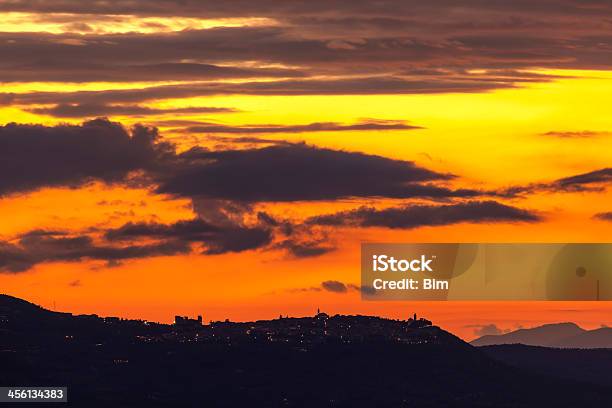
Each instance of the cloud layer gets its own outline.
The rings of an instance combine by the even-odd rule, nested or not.
[[[0,272],[16,273],[26,271],[38,264],[45,262],[76,262],[84,260],[99,260],[106,261],[109,265],[113,265],[124,260],[145,258],[157,256],[169,256],[188,253],[191,249],[185,243],[177,240],[170,240],[157,243],[119,246],[112,246],[95,243],[92,237],[84,235],[69,235],[63,232],[35,230],[20,236],[17,242],[0,241]]]
[[[67,232],[32,231],[0,241],[0,270],[19,273],[43,262],[101,260],[110,263],[153,256],[198,253],[210,255],[256,250],[282,251],[294,258],[306,258],[324,255],[336,249],[335,232],[343,228],[368,228],[409,229],[468,223],[535,223],[545,219],[540,212],[505,203],[507,196],[518,196],[547,191],[561,192],[602,191],[612,182],[612,170],[604,168],[551,181],[496,192],[452,187],[461,179],[456,175],[438,172],[409,161],[392,159],[375,155],[283,142],[264,147],[211,150],[198,147],[179,153],[174,145],[161,139],[156,129],[137,125],[129,130],[117,123],[97,118],[79,125],[46,126],[10,124],[0,128],[0,171],[14,176],[4,178],[0,184],[0,195],[30,192],[47,187],[79,187],[91,181],[119,183],[125,187],[147,188],[153,193],[191,199],[195,217],[171,223],[131,221],[119,227]],[[390,206],[364,206],[349,210],[309,216],[304,219],[284,219],[261,210],[258,206],[270,203],[333,201],[341,199],[372,203],[381,198],[394,203]],[[609,220],[609,213],[595,216],[602,220]],[[339,124],[327,125],[335,128],[346,126]]]
[[[174,148],[170,145],[158,140],[157,130],[137,125],[130,132],[118,124],[103,120],[94,120],[78,125],[62,125],[54,126],[9,124],[0,127],[0,173],[11,176],[0,179],[0,195],[35,190],[42,187],[64,186],[75,187],[93,180],[100,180],[108,183],[124,181],[129,172],[140,170],[151,170],[157,167]]]
[[[417,126],[410,125],[404,121],[380,120],[368,119],[352,124],[344,124],[333,122],[325,122],[313,123],[302,125],[276,125],[272,124],[260,125],[250,125],[236,126],[222,125],[211,123],[205,123],[185,128],[185,132],[194,133],[235,134],[263,134],[286,133],[336,132],[341,131],[370,131],[393,130],[404,130],[421,129]]]
[[[148,100],[228,94],[271,95],[333,95],[477,92],[516,87],[531,82],[556,80],[556,75],[532,71],[537,68],[610,69],[612,62],[610,3],[596,0],[555,0],[506,2],[474,0],[461,2],[461,7],[450,1],[426,3],[417,0],[373,2],[343,0],[320,4],[299,0],[276,2],[232,1],[223,5],[210,1],[88,1],[53,0],[32,2],[19,0],[1,3],[0,12],[29,12],[29,21],[63,23],[61,32],[0,32],[0,76],[4,82],[183,82],[169,85],[136,86],[132,89],[73,92],[38,92],[0,95],[0,99],[38,112],[64,117],[92,115],[94,104],[104,106],[108,114],[119,113],[105,105],[138,104]],[[232,24],[219,20],[209,28],[191,27],[177,29],[158,21],[159,30],[138,31],[137,19],[148,16],[164,18],[185,17],[196,19],[239,19]],[[124,32],[105,32],[103,24],[120,21],[133,28]],[[138,110],[133,105],[123,111]]]
[[[507,222],[536,222],[541,221],[542,217],[530,211],[506,205],[493,201],[476,201],[470,202],[446,205],[420,205],[380,209],[364,207],[355,210],[345,211],[333,214],[316,216],[309,219],[308,223],[318,225],[360,227],[382,227],[396,229],[410,229],[425,226],[432,226],[449,225],[463,222],[480,223]]]
[[[240,252],[265,246],[271,242],[272,236],[270,229],[262,227],[247,227],[238,225],[222,226],[213,225],[201,219],[194,219],[178,222],[170,225],[155,223],[129,223],[119,228],[108,230],[105,234],[106,239],[112,241],[128,241],[142,239],[166,239],[178,240],[182,242],[192,242],[204,244],[203,253],[211,255],[232,252]]]
[[[410,161],[395,160],[369,154],[333,150],[298,144],[291,144],[242,150],[211,151],[195,148],[178,156],[179,164],[173,174],[160,176],[159,193],[253,202],[262,201],[298,201],[329,200],[351,197],[385,197],[394,198],[427,197],[439,198],[476,196],[482,194],[478,191],[462,189],[455,190],[433,183],[451,180],[454,176],[440,173],[421,167]]]

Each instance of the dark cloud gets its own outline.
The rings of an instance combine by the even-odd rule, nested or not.
[[[603,184],[608,184],[612,182],[612,168],[604,168],[602,169],[581,174],[560,179],[555,182],[551,185],[552,189],[558,188],[556,189],[567,191],[577,191],[586,190],[594,188],[596,189]]]
[[[263,17],[268,16],[276,18],[299,16],[318,16],[325,15],[335,18],[361,16],[373,17],[409,15],[411,11],[416,14],[435,13],[457,3],[451,0],[444,0],[433,3],[425,3],[413,0],[404,1],[398,0],[379,2],[346,0],[336,1],[332,3],[315,3],[305,0],[287,0],[280,3],[270,0],[254,2],[247,0],[235,0],[228,3],[209,0],[150,0],[146,2],[137,2],[125,0],[95,0],[84,3],[80,0],[47,0],[43,1],[11,0],[0,5],[0,10],[9,11],[116,15],[126,14],[144,16],[204,16],[210,18],[216,18],[237,16],[248,17]],[[526,0],[516,0],[512,2],[477,0],[466,0],[461,3],[463,13],[448,13],[449,15],[440,15],[441,21],[450,18],[466,18],[472,15],[471,11],[486,13],[496,12],[501,13],[521,12],[536,15],[550,15],[554,16],[558,14],[597,15],[607,10],[611,10],[612,6],[606,0],[542,0],[536,3]]]
[[[179,237],[183,240],[190,241],[203,241],[209,239],[221,231],[219,228],[202,220],[195,219],[191,220],[179,221],[173,224],[145,223],[128,223],[116,229],[111,229],[105,233],[105,238],[110,241],[130,240],[136,238],[166,238]]]
[[[366,293],[373,296],[375,291],[372,287],[361,287],[357,285],[349,283],[345,283],[340,281],[334,280],[323,281],[319,286],[306,287],[306,288],[291,289],[288,291],[293,293],[308,292],[316,292],[327,291],[332,293],[341,294],[345,294],[353,291],[358,292]]]
[[[174,108],[154,108],[137,105],[121,105],[99,104],[60,104],[49,107],[27,109],[29,112],[56,117],[63,118],[98,117],[119,116],[138,116],[157,115],[180,114],[207,114],[230,113],[237,112],[236,109],[220,107],[196,107]]]
[[[321,283],[321,286],[324,290],[336,293],[346,293],[348,290],[346,285],[339,281],[329,280]]]
[[[0,272],[16,273],[25,271],[40,263],[49,262],[76,262],[84,260],[101,260],[111,263],[124,260],[144,258],[156,256],[168,256],[187,253],[191,250],[187,243],[174,240],[170,240],[151,244],[118,246],[97,245],[91,237],[83,235],[72,236],[50,232],[44,234],[37,231],[22,236],[15,242],[0,241]]]
[[[212,1],[87,1],[54,0],[30,2],[18,0],[0,3],[0,11],[29,11],[40,13],[31,17],[33,22],[60,22],[67,33],[0,32],[0,77],[5,82],[67,81],[71,82],[202,81],[254,78],[275,78],[270,82],[208,84],[198,87],[194,82],[192,94],[262,94],[266,95],[476,92],[519,86],[523,83],[554,79],[555,75],[528,72],[536,68],[610,69],[612,62],[611,7],[608,1],[587,0],[497,1],[471,0],[462,2],[458,9],[456,1],[423,2],[398,0],[374,2],[342,0],[317,4],[304,0],[274,1],[233,1],[223,5]],[[160,22],[149,22],[148,27],[160,27],[163,31],[114,33],[93,30],[94,25],[103,22],[134,22],[132,15],[169,17],[180,16],[212,18],[257,17],[268,19],[251,25],[170,31]],[[90,101],[63,101],[58,98],[48,103],[94,103]],[[324,78],[311,81],[282,78]]]
[[[289,239],[276,244],[275,248],[286,250],[290,255],[296,258],[306,258],[317,257],[326,254],[335,250],[335,248],[329,243],[322,240],[299,240]]]
[[[612,221],[612,212],[602,212],[604,213],[599,213],[594,216],[597,219],[604,221]]]
[[[239,137],[231,136],[226,136],[206,135],[206,139],[210,141],[216,142],[216,150],[231,150],[233,145],[242,145],[252,149],[266,145],[285,145],[287,146],[295,144],[295,143],[284,140],[278,140],[267,138],[248,136]]]
[[[299,229],[290,221],[286,220],[280,220],[263,211],[259,211],[256,215],[257,215],[257,220],[262,224],[271,227],[278,228],[283,235],[288,236],[294,235]]]
[[[211,255],[238,252],[265,247],[270,243],[273,237],[271,229],[260,226],[249,227],[238,225],[214,226],[202,219],[179,221],[173,224],[145,223],[128,223],[116,229],[107,230],[103,235],[104,240],[99,244],[94,236],[57,231],[35,230],[25,233],[11,241],[0,241],[0,272],[16,273],[26,271],[38,264],[49,262],[76,262],[86,260],[101,260],[106,262],[108,267],[117,266],[121,261],[159,256],[169,256],[192,253],[195,243],[203,254]]]
[[[526,194],[532,194],[538,192],[556,192],[560,193],[583,192],[600,192],[605,191],[606,187],[612,182],[612,168],[605,168],[589,172],[563,178],[551,182],[535,183],[524,186],[515,186],[507,189],[500,193],[500,195],[513,196],[518,196]]]
[[[540,134],[543,136],[547,136],[559,138],[566,138],[570,139],[577,138],[591,138],[600,136],[609,135],[611,132],[594,131],[588,130],[582,131],[551,131]]]
[[[316,257],[335,250],[328,238],[327,234],[323,234],[315,228],[296,225],[287,220],[279,220],[264,212],[255,213],[250,206],[233,202],[209,200],[196,200],[195,210],[201,218],[179,221],[172,224],[148,223],[144,222],[134,223],[130,222],[118,228],[105,231],[104,238],[111,242],[137,242],[141,240],[173,240],[201,244],[203,254],[221,254],[229,252],[238,252],[266,247],[273,250],[281,250],[287,252],[291,257],[300,258]],[[254,214],[256,221],[248,225],[244,221]]]
[[[230,78],[271,77],[294,77],[326,74],[334,77],[370,73],[383,74],[388,77],[398,72],[411,72],[416,76],[444,81],[474,69],[530,69],[534,67],[570,68],[610,68],[610,23],[603,13],[593,13],[593,8],[575,7],[560,8],[560,2],[568,5],[568,1],[558,0],[543,8],[547,12],[533,13],[540,8],[514,2],[510,5],[476,3],[462,5],[463,12],[448,13],[443,2],[425,6],[408,1],[381,2],[367,7],[347,1],[334,2],[334,6],[314,7],[298,2],[282,7],[276,5],[238,8],[236,2],[219,13],[228,17],[244,16],[244,10],[253,10],[255,16],[272,18],[268,25],[248,26],[147,33],[91,33],[86,30],[75,33],[0,33],[0,51],[4,57],[0,65],[0,74],[4,81],[74,81],[197,81]],[[520,77],[490,79],[502,86],[521,81]],[[164,10],[169,17],[191,8],[179,3],[175,8]],[[214,15],[215,6],[199,6],[194,15],[205,11],[207,19]],[[279,66],[299,66],[299,69],[269,68]],[[121,10],[121,4],[112,4],[109,9]],[[260,67],[245,68],[247,62]],[[482,73],[471,79],[489,76]],[[286,10],[305,10],[290,13]],[[136,13],[147,13],[139,8]],[[73,15],[73,20],[83,19]]]
[[[297,258],[313,257],[322,255],[335,249],[328,241],[326,236],[315,237],[315,232],[311,229],[307,231],[285,220],[279,221],[263,211],[256,214],[257,223],[249,226],[244,224],[244,219],[253,212],[248,208],[231,210],[238,204],[234,203],[219,203],[206,201],[198,204],[196,210],[201,215],[217,223],[213,225],[209,220],[199,218],[181,221],[171,224],[149,223],[142,222],[136,223],[128,223],[118,228],[106,231],[103,237],[112,242],[132,242],[142,240],[176,240],[191,243],[197,243],[202,245],[204,254],[221,254],[229,252],[238,252],[266,247],[276,250],[282,250]],[[272,244],[275,236],[291,236]],[[203,208],[212,206],[220,205],[220,208]],[[233,219],[227,213],[237,214]]]
[[[131,104],[164,99],[201,97],[206,96],[238,94],[257,95],[366,95],[393,94],[426,94],[456,92],[479,92],[502,88],[514,87],[513,84],[494,83],[485,81],[419,80],[392,77],[367,77],[353,78],[288,80],[234,83],[195,83],[171,85],[153,86],[142,88],[92,91],[56,92],[47,91],[22,93],[0,93],[0,104],[22,106],[55,104],[62,105]]]
[[[453,175],[438,173],[419,166],[409,161],[395,160],[363,153],[339,151],[297,144],[242,150],[210,151],[196,148],[179,155],[180,165],[176,167],[173,173],[159,175],[159,192],[183,196],[232,200],[248,202],[267,201],[296,201],[329,200],[352,197],[379,197],[398,198],[421,197],[441,199],[452,197],[471,197],[484,194],[478,191],[465,189],[454,190],[433,184],[454,179]]]
[[[245,219],[254,213],[254,209],[251,203],[228,200],[203,198],[192,198],[192,208],[201,220],[210,224],[226,227],[232,227],[245,224]]]
[[[333,122],[325,122],[313,123],[302,125],[255,125],[233,126],[214,124],[203,124],[186,128],[185,131],[192,133],[201,133],[258,134],[281,133],[327,132],[350,131],[398,130],[404,130],[421,129],[421,127],[410,125],[404,121],[392,120],[366,119],[357,123],[351,124],[344,124]]]
[[[477,201],[464,203],[445,205],[419,205],[378,209],[367,207],[326,215],[315,216],[307,220],[307,224],[332,226],[369,227],[381,227],[397,229],[409,229],[427,226],[435,226],[448,225],[465,222],[474,223],[519,222],[536,222],[541,220],[540,216],[529,211],[506,205],[493,201]]]
[[[0,195],[37,189],[42,187],[57,186],[75,187],[92,180],[100,180],[106,182],[122,181],[131,171],[147,169],[151,170],[159,166],[166,156],[174,154],[172,146],[158,140],[157,130],[137,125],[129,132],[120,125],[106,120],[99,119],[86,122],[81,125],[63,125],[53,126],[8,124],[0,127],[0,173],[11,176],[0,178]]]
[[[272,248],[278,250],[282,250],[288,253],[292,258],[309,258],[321,256],[336,250],[335,245],[329,235],[329,231],[324,228],[309,225],[299,224],[294,221],[276,218],[264,212],[257,212],[257,219],[263,224],[275,229],[278,237],[283,237],[275,243]]]
[[[124,55],[115,55],[121,59],[114,63],[105,62],[94,57],[96,45],[104,39],[93,36],[91,41],[74,39],[74,41],[83,41],[78,46],[70,44],[69,38],[50,36],[47,40],[47,46],[56,49],[57,54],[41,53],[38,57],[24,58],[12,53],[15,58],[0,64],[0,72],[3,82],[38,82],[42,76],[46,82],[124,82],[173,80],[174,81],[197,81],[227,79],[262,78],[285,78],[304,77],[308,75],[296,69],[270,68],[253,68],[249,69],[226,66],[218,66],[210,64],[177,62],[163,62],[147,64],[128,63],[131,57]],[[28,35],[18,41],[21,45],[29,47],[33,51],[42,51],[43,42],[31,39]],[[89,61],[83,60],[79,62],[71,51],[91,52]],[[46,56],[42,62],[40,55]],[[187,51],[183,51],[185,56],[189,55]],[[0,38],[4,37],[0,32]],[[153,45],[149,43],[145,47]]]
[[[158,192],[188,197],[197,200],[208,199],[205,209],[213,208],[211,200],[217,200],[216,208],[227,207],[228,202],[293,201],[329,200],[352,197],[424,198],[445,199],[456,197],[472,197],[490,193],[466,189],[451,189],[444,185],[456,176],[435,172],[410,162],[361,153],[332,150],[299,144],[280,142],[268,147],[232,150],[206,150],[198,147],[177,155],[172,144],[161,141],[155,129],[137,125],[130,132],[117,123],[97,118],[79,125],[64,125],[52,126],[11,124],[0,127],[0,172],[13,175],[0,181],[0,194],[30,191],[45,187],[69,186],[77,187],[94,180],[110,183],[127,181],[129,175],[138,172],[141,176],[140,185],[156,187]],[[371,121],[362,126],[385,127],[389,123]],[[344,129],[343,125],[323,125],[327,129]]]
[[[362,295],[367,295],[369,299],[379,294],[379,292],[371,286],[364,285],[362,286],[356,286],[355,284],[355,288],[360,291]]]
[[[270,229],[261,227],[246,227],[237,225],[227,226],[216,226],[200,219],[180,221],[173,224],[145,223],[129,223],[119,228],[107,231],[104,237],[111,241],[121,241],[139,239],[170,239],[182,242],[197,242],[204,245],[203,254],[221,254],[229,252],[239,252],[262,247],[270,243],[272,239],[272,233]]]
[[[373,296],[374,296],[376,291],[372,287],[364,286],[360,286],[355,284],[349,283],[344,283],[339,281],[329,280],[321,283],[321,287],[322,289],[330,292],[342,294],[350,292],[359,292]]]

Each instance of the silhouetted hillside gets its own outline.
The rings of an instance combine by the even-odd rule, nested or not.
[[[0,383],[18,385],[45,385],[67,386],[72,407],[352,407],[545,407],[593,407],[612,406],[612,390],[608,387],[553,378],[503,364],[424,319],[393,320],[366,316],[329,316],[323,313],[310,317],[239,323],[219,322],[203,325],[198,321],[179,316],[175,325],[154,324],[142,321],[48,313],[23,313],[8,306],[0,327],[8,336],[3,336],[0,354]],[[28,319],[37,315],[38,328]],[[31,307],[18,302],[15,309]]]
[[[11,296],[3,294],[0,294],[0,316],[22,319],[37,319],[43,317],[50,317],[54,315],[61,315],[21,299]]]
[[[518,344],[547,347],[566,348],[612,348],[612,328],[602,328],[589,331],[581,328],[574,323],[559,323],[557,324],[550,324],[528,329],[520,329],[509,333],[498,335],[487,335],[474,340],[470,344],[476,346],[480,346],[510,344]]]
[[[519,345],[508,345],[486,346],[480,348],[488,355],[506,364],[550,376],[604,385],[612,387],[612,377],[610,373],[612,369],[612,349],[561,349]]]

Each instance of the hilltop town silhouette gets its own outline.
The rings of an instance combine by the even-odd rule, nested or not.
[[[13,297],[0,295],[0,384],[15,386],[67,386],[69,405],[79,407],[341,407],[435,407],[444,406],[475,407],[612,406],[612,391],[608,385],[538,374],[497,361],[489,350],[483,352],[415,314],[402,321],[369,316],[330,315],[320,311],[308,317],[289,317],[251,322],[216,321],[205,323],[203,317],[176,316],[173,324],[161,324],[146,321],[53,312]]]
[[[95,314],[76,314],[50,311],[21,300],[2,295],[4,306],[0,308],[0,327],[9,333],[11,329],[19,331],[34,329],[39,336],[44,328],[49,334],[63,330],[65,340],[75,340],[77,336],[85,334],[91,336],[98,334],[105,336],[115,333],[134,336],[135,341],[146,342],[157,342],[168,341],[212,343],[237,343],[278,342],[304,346],[327,342],[338,342],[343,343],[372,341],[377,339],[409,344],[450,342],[459,341],[456,337],[432,325],[431,321],[414,314],[405,320],[395,320],[369,316],[349,316],[339,315],[331,316],[319,310],[311,317],[290,317],[280,315],[278,319],[249,322],[211,321],[205,325],[202,315],[192,318],[185,316],[176,315],[173,324],[166,324],[151,322],[144,320],[122,319],[117,317],[101,317]]]

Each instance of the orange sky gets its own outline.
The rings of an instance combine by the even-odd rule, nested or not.
[[[612,68],[539,65],[533,63],[517,71],[548,77],[542,81],[511,80],[512,86],[489,89],[466,91],[343,94],[307,93],[294,95],[245,92],[159,97],[148,100],[118,103],[154,109],[157,113],[140,114],[115,112],[105,116],[128,127],[138,122],[158,126],[162,139],[174,143],[179,154],[194,146],[215,150],[257,149],[286,141],[339,151],[356,152],[414,162],[417,166],[458,177],[442,184],[452,189],[502,190],[507,187],[551,183],[556,180],[608,168],[612,157],[612,118],[608,113],[612,91]],[[542,218],[540,222],[463,222],[406,229],[344,227],[311,229],[301,239],[316,237],[334,249],[319,256],[297,257],[275,246],[281,239],[276,231],[271,245],[243,251],[204,256],[196,250],[186,254],[126,259],[117,264],[85,257],[75,262],[41,261],[23,271],[0,271],[0,291],[58,310],[170,322],[175,314],[203,314],[206,320],[247,320],[311,314],[319,307],[331,314],[369,314],[403,318],[416,311],[463,338],[473,338],[480,327],[492,323],[505,330],[548,322],[573,321],[589,329],[612,324],[612,302],[363,302],[356,290],[334,293],[322,289],[321,283],[329,280],[359,285],[359,242],[610,242],[610,222],[593,216],[612,211],[611,197],[604,180],[596,191],[563,191],[541,188],[520,196],[495,198],[499,203],[533,212]],[[137,186],[93,180],[77,186],[51,185],[0,194],[0,240],[13,243],[30,230],[60,230],[75,234],[90,234],[96,242],[102,239],[102,231],[140,222],[169,224],[204,216],[193,204],[199,197],[159,194],[152,185]],[[26,44],[26,32],[52,36],[52,43],[86,50],[97,36],[120,43],[122,36],[184,35],[192,30],[206,34],[206,30],[283,27],[287,22],[280,17],[260,15],[210,18],[158,15],[136,17],[126,14],[105,20],[64,13],[44,17],[36,11],[0,12],[0,31],[4,37]],[[417,204],[440,205],[436,200],[365,195],[324,200],[254,201],[241,217],[240,226],[253,226],[258,210],[298,225],[312,216],[354,209],[364,205],[380,208]],[[1,83],[1,95],[26,95],[40,91],[59,95],[88,90],[102,95],[117,90],[145,89],[162,85],[201,84],[181,77],[156,80],[84,81],[53,80],[44,69],[35,80],[24,78]],[[201,132],[187,133],[174,120],[238,127],[263,125],[288,126],[327,122],[344,125],[375,121],[402,121],[419,129],[374,130],[286,131],[253,134]],[[64,117],[39,110],[53,107],[54,103],[13,101],[0,104],[0,125],[12,122],[54,126],[61,123],[79,124],[93,116]],[[312,70],[312,80],[335,80],[350,76],[350,70],[301,61],[292,66],[284,59],[259,60],[255,52],[251,60],[230,62],[236,68]],[[272,82],[278,80],[259,73],[255,78],[215,78],[215,84],[240,86],[253,81]],[[190,107],[232,108],[234,112],[161,112]],[[480,79],[496,74],[476,65],[464,74]],[[209,62],[198,53],[192,58],[173,56],[175,63]],[[266,139],[266,143],[234,143],[241,135]],[[74,24],[84,18],[88,27]],[[213,136],[225,137],[223,144]]]

